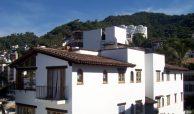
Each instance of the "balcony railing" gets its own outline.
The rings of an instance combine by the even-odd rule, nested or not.
[[[66,91],[66,87],[62,87],[58,86],[59,87],[55,86],[36,86],[36,98],[40,99],[51,100],[67,100]]]

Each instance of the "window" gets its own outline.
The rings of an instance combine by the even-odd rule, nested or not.
[[[37,89],[37,95],[39,98],[46,97],[48,99],[54,100],[65,99],[65,70],[66,66],[48,66],[47,69],[47,85],[46,87],[42,86],[38,86]],[[45,95],[41,94],[45,92],[44,88],[48,90],[45,91],[47,92],[47,96],[44,96]]]
[[[63,114],[67,113],[67,110],[56,109],[50,108],[46,108],[47,112],[47,114]]]
[[[170,72],[168,70],[167,75],[167,81],[170,81]]]
[[[24,89],[31,90],[35,90],[36,85],[35,82],[35,70],[27,70],[29,71],[24,71],[22,72],[24,87]]]
[[[136,68],[136,83],[140,83],[141,81],[141,69],[137,70]]]
[[[174,75],[174,79],[176,82],[176,72]]]
[[[107,84],[108,82],[108,74],[106,70],[104,70],[103,73],[103,84]]]
[[[167,95],[167,105],[170,105],[170,95]]]
[[[35,114],[35,110],[36,106],[28,105],[16,103],[17,113],[18,114]]]
[[[164,98],[162,98],[162,107],[164,107]]]
[[[177,94],[175,92],[174,96],[175,100],[175,104],[177,101]]]
[[[162,71],[162,76],[161,80],[164,81],[164,73]]]
[[[83,72],[80,68],[77,72],[77,84],[79,85],[83,84]]]
[[[160,80],[160,71],[158,70],[156,70],[156,81],[159,82]]]
[[[125,107],[126,103],[121,103],[117,105],[118,107],[118,114],[125,114]]]
[[[16,80],[16,88],[20,90],[24,89],[27,90],[35,90],[36,85],[35,82],[35,74],[36,70],[35,70],[36,68],[35,67],[31,69],[29,68],[23,68],[23,69],[21,68],[17,69]]]
[[[183,101],[183,92],[181,92],[181,101]]]
[[[161,105],[160,98],[159,98],[155,100],[157,100],[157,108],[160,108],[160,103]]]
[[[121,83],[125,83],[125,73],[124,69],[118,69],[118,82]]]
[[[183,73],[181,73],[181,80],[183,80]]]
[[[130,82],[133,83],[134,81],[134,75],[133,71],[131,71],[130,76]]]

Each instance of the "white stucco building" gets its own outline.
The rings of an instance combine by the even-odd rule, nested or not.
[[[112,48],[116,48],[118,45],[119,44],[126,44],[127,40],[126,33],[126,29],[119,27],[114,26],[112,27],[108,27],[103,30],[104,29],[97,29],[88,31],[84,31],[83,34],[83,48],[86,49],[99,50],[104,49],[108,47]]]
[[[176,66],[168,65],[170,64],[165,64],[165,59],[164,55],[150,53],[145,55],[146,65],[146,77],[145,84],[146,82],[145,93],[147,97],[157,100],[157,104],[155,104],[154,108],[158,110],[159,114],[184,114],[183,103],[184,96],[183,95],[183,71],[187,70],[187,69]]]
[[[182,71],[187,69],[179,67],[165,64],[165,60],[164,55],[150,53],[148,54],[143,50],[131,48],[120,48],[116,45],[113,45],[111,49],[103,49],[101,44],[116,44],[118,43],[125,44],[126,36],[126,30],[118,27],[110,27],[105,29],[106,35],[105,40],[103,37],[103,31],[100,29],[84,32],[84,49],[100,50],[101,51],[79,50],[66,50],[46,48],[36,48],[31,50],[26,54],[11,64],[11,66],[16,68],[17,72],[16,79],[16,96],[17,114],[24,114],[28,113],[33,114],[107,114],[154,114],[158,109],[159,113],[173,114],[183,114],[183,103],[182,99],[183,89]],[[157,101],[159,102],[154,105]]]
[[[122,25],[121,27],[114,26],[105,28],[106,29],[98,29],[86,31],[83,32],[83,48],[87,49],[100,50],[109,48],[115,48],[119,47],[120,43],[122,45],[127,45],[132,42],[133,36],[136,33],[142,33],[143,35],[143,37],[147,38],[147,27],[146,27],[142,25],[137,26],[129,25],[131,26],[126,26]]]
[[[124,26],[126,25],[121,25],[121,27],[126,29],[127,33],[127,39],[132,42],[133,40],[133,38],[134,34],[139,33],[140,33],[144,36],[143,37],[147,39],[148,38],[147,27],[142,25],[134,26],[135,25]]]
[[[139,64],[144,61],[144,52],[142,51],[135,52],[142,55],[142,59],[136,63],[137,65],[126,62],[110,59],[104,57],[98,56],[94,56],[92,52],[90,55],[80,54],[81,53],[90,51],[69,52],[64,50],[51,49],[47,48],[38,48],[31,51],[25,56],[24,56],[11,65],[16,65],[17,73],[16,83],[17,87],[16,94],[17,113],[23,114],[25,110],[23,109],[29,110],[32,114],[36,113],[37,114],[54,114],[54,112],[61,114],[92,114],[107,113],[116,114],[125,112],[128,113],[144,113],[145,97],[145,77],[144,64]],[[33,61],[36,60],[36,64],[31,64],[33,63],[28,61]],[[108,54],[108,51],[101,54],[104,55]],[[131,72],[134,77],[130,79]],[[29,62],[28,66],[25,65]],[[133,89],[136,88],[136,91]]]

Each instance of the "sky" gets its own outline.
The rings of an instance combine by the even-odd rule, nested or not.
[[[97,19],[98,20],[102,20],[108,16],[113,15],[130,15],[137,12],[143,11],[164,13],[170,15],[179,15],[183,14],[194,13],[194,0],[0,0],[0,36],[4,36],[9,35],[13,33],[30,32],[34,32],[36,35],[40,36],[45,34],[50,31],[54,28],[60,25],[67,23],[76,19],[80,19],[82,21],[93,20]]]

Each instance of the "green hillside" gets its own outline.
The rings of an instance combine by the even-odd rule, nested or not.
[[[189,50],[194,50],[194,41],[191,37],[194,32],[194,13],[185,15],[168,15],[160,13],[139,12],[131,15],[126,15],[110,16],[100,21],[96,20],[83,22],[78,19],[62,25],[55,28],[41,37],[37,37],[34,33],[29,32],[25,33],[18,33],[7,36],[0,38],[0,50],[7,50],[11,49],[11,46],[15,45],[19,45],[20,48],[18,50],[21,54],[25,51],[23,47],[27,46],[32,47],[39,45],[45,45],[49,47],[55,48],[60,47],[64,39],[71,38],[72,31],[81,30],[81,31],[85,30],[89,30],[98,28],[102,28],[110,26],[129,25],[133,24],[134,25],[143,25],[148,27],[148,39],[146,40],[139,35],[135,36],[133,46],[150,47],[153,42],[159,42],[163,41],[164,45],[155,51],[166,55],[166,62],[181,65],[184,63],[185,57],[185,53]]]
[[[148,37],[151,39],[156,39],[154,40],[160,39],[179,38],[183,39],[187,38],[191,38],[192,33],[194,33],[194,12],[193,14],[181,15],[167,15],[160,13],[156,13],[141,12],[130,15],[126,15],[110,16],[100,21],[96,20],[83,22],[78,20],[78,19],[62,25],[55,28],[49,32],[42,36],[38,38],[35,34],[32,33],[14,34],[4,37],[0,39],[0,49],[5,49],[10,48],[10,46],[18,44],[21,45],[27,44],[31,46],[33,46],[37,44],[43,44],[48,46],[49,47],[56,47],[61,46],[61,42],[62,42],[64,38],[70,38],[71,34],[72,31],[79,30],[89,30],[104,27],[116,25],[143,25],[148,27]],[[29,40],[27,40],[23,39],[25,38]]]

